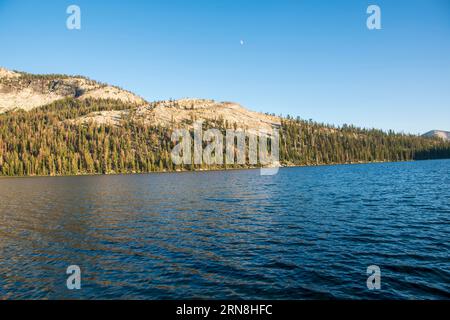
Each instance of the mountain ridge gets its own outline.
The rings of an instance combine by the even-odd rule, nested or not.
[[[252,130],[268,130],[275,126],[280,127],[280,118],[249,110],[236,103],[230,102],[218,102],[213,100],[189,98],[149,102],[129,91],[102,83],[80,76],[71,76],[54,74],[44,75],[36,75],[8,70],[0,67],[0,114],[17,108],[28,111],[70,98],[78,100],[117,100],[131,105],[129,110],[104,110],[84,115],[77,119],[72,119],[72,123],[84,123],[93,122],[99,125],[105,124],[120,125],[121,120],[132,113],[136,119],[154,125],[170,126],[174,123],[181,125],[185,125],[193,120],[214,121],[221,119],[226,122],[235,123],[241,128]]]
[[[15,71],[0,67],[0,114],[11,110],[20,109],[27,111],[69,98],[80,100],[116,100],[130,105],[134,111],[133,116],[142,121],[153,124],[158,124],[164,126],[170,126],[174,123],[184,125],[193,119],[200,120],[213,120],[222,119],[250,130],[267,129],[280,126],[281,118],[273,115],[264,114],[247,109],[235,102],[219,102],[209,99],[188,98],[150,102],[128,90],[96,81],[80,75],[73,76],[62,74],[32,74],[24,72]],[[105,110],[84,115],[77,119],[72,119],[73,123],[84,124],[92,121],[99,125],[105,124],[120,125],[121,120],[130,115],[130,110]],[[442,130],[433,130],[421,135],[428,138],[440,138],[446,141],[450,141],[450,132]]]
[[[73,98],[82,100],[91,98],[96,99],[114,99],[129,103],[140,105],[147,103],[144,99],[129,91],[80,76],[72,76],[57,74],[45,74],[39,75],[9,70],[5,68],[0,67],[0,114],[15,109],[22,109],[27,111],[50,104],[50,103],[67,98]]]

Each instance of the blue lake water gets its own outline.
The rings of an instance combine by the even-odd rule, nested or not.
[[[433,161],[292,168],[283,168],[274,176],[260,176],[258,170],[138,175],[0,179],[0,299],[94,299],[349,299],[450,299],[450,161]],[[81,290],[68,290],[66,286],[66,267],[77,264],[81,269]],[[368,290],[366,283],[367,277],[366,268],[375,264],[381,269],[381,290]]]

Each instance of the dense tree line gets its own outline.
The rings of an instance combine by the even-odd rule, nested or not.
[[[28,112],[17,110],[0,115],[0,176],[97,174],[169,171],[180,169],[220,168],[216,166],[186,166],[182,168],[173,164],[171,160],[171,151],[173,147],[170,137],[173,128],[149,125],[135,119],[132,112],[118,125],[97,125],[93,123],[78,123],[70,120],[96,111],[113,110],[133,110],[135,106],[111,100],[94,101],[90,100],[82,101],[70,98]],[[346,126],[339,128],[288,117],[282,120],[280,135],[280,159],[282,164],[291,165],[307,165],[383,161],[395,161],[444,158],[450,158],[450,144],[441,140],[374,130],[369,130]],[[220,125],[223,130],[232,125],[219,120],[213,124]],[[212,126],[211,122],[205,121],[205,127]]]
[[[280,155],[281,163],[299,165],[331,164],[346,163],[392,161],[401,161],[450,158],[450,143],[436,138],[427,138],[409,134],[397,134],[392,131],[386,132],[375,129],[363,129],[352,126],[345,125],[339,128],[332,126],[299,119],[293,119],[289,117],[282,120]]]

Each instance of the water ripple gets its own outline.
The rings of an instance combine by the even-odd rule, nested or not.
[[[0,179],[0,298],[9,299],[93,299],[178,299],[431,299],[450,298],[450,190],[448,186],[450,174],[450,161],[424,161],[426,162],[297,168],[282,169],[275,177],[260,176],[258,170],[144,175],[49,178]],[[82,268],[82,291],[69,291],[66,287],[66,267],[74,263]],[[382,290],[370,292],[366,286],[366,267],[377,264],[382,270]]]

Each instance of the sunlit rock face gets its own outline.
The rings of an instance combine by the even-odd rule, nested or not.
[[[65,98],[85,99],[89,98],[94,99],[114,99],[129,103],[141,105],[146,104],[145,100],[125,90],[97,82],[81,76],[53,75],[36,75],[8,70],[4,68],[0,68],[0,113],[15,109],[22,109],[27,111],[35,108],[40,107]]]

